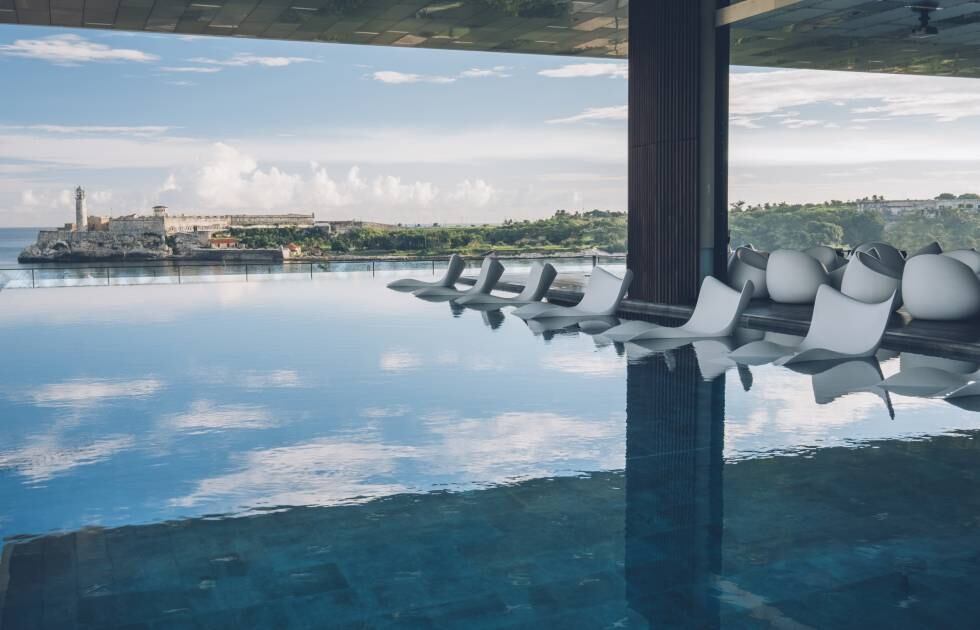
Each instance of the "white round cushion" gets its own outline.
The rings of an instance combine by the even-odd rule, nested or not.
[[[889,299],[893,299],[893,311],[901,306],[901,284],[902,272],[886,265],[881,261],[864,252],[858,252],[851,259],[842,280],[841,291],[844,295],[866,303],[879,303]]]
[[[974,274],[980,274],[980,253],[972,249],[961,249],[944,252],[942,255],[952,258],[961,262],[970,267]]]
[[[980,281],[969,266],[949,256],[925,254],[909,260],[905,267],[902,282],[902,292],[906,309],[913,318],[919,319],[948,321],[972,318],[980,314]]]
[[[803,251],[807,254],[813,257],[823,264],[829,273],[835,270],[844,264],[844,260],[839,255],[836,249],[826,246],[816,246]]]
[[[792,250],[778,250],[770,254],[766,272],[766,285],[771,299],[776,302],[790,304],[813,304],[819,287],[829,283],[829,276],[824,266],[813,257],[803,252]]]

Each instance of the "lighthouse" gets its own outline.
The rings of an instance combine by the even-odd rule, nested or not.
[[[84,189],[80,186],[78,186],[75,191],[76,219],[76,231],[87,231],[88,227],[88,221]]]

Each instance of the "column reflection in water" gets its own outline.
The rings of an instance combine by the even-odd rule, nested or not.
[[[723,436],[725,401],[725,375],[708,382],[702,380],[694,353],[688,348],[678,352],[672,367],[656,356],[628,366],[625,573],[628,604],[654,627],[718,627],[719,607],[712,586],[721,564]]]

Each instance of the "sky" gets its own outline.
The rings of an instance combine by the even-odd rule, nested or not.
[[[0,31],[0,227],[55,225],[73,220],[72,187],[86,187],[90,214],[119,216],[163,204],[178,213],[261,212],[315,212],[319,220],[363,219],[397,223],[472,223],[544,217],[560,208],[626,210],[626,63],[610,60],[203,37],[2,25]],[[750,202],[814,202],[879,195],[895,198],[930,198],[942,192],[980,192],[980,80],[736,67],[732,70],[730,199]]]

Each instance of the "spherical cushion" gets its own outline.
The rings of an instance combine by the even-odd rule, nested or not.
[[[770,255],[766,272],[766,284],[771,299],[777,303],[798,304],[813,304],[819,287],[829,282],[828,274],[824,266],[813,257],[803,252],[791,250],[777,250]]]
[[[980,274],[980,253],[972,249],[961,249],[944,252],[942,255],[952,258],[961,262],[970,267],[974,274]]]
[[[902,282],[902,293],[906,309],[913,318],[944,321],[968,319],[980,314],[980,281],[969,266],[949,256],[925,254],[910,259],[905,267]]]

